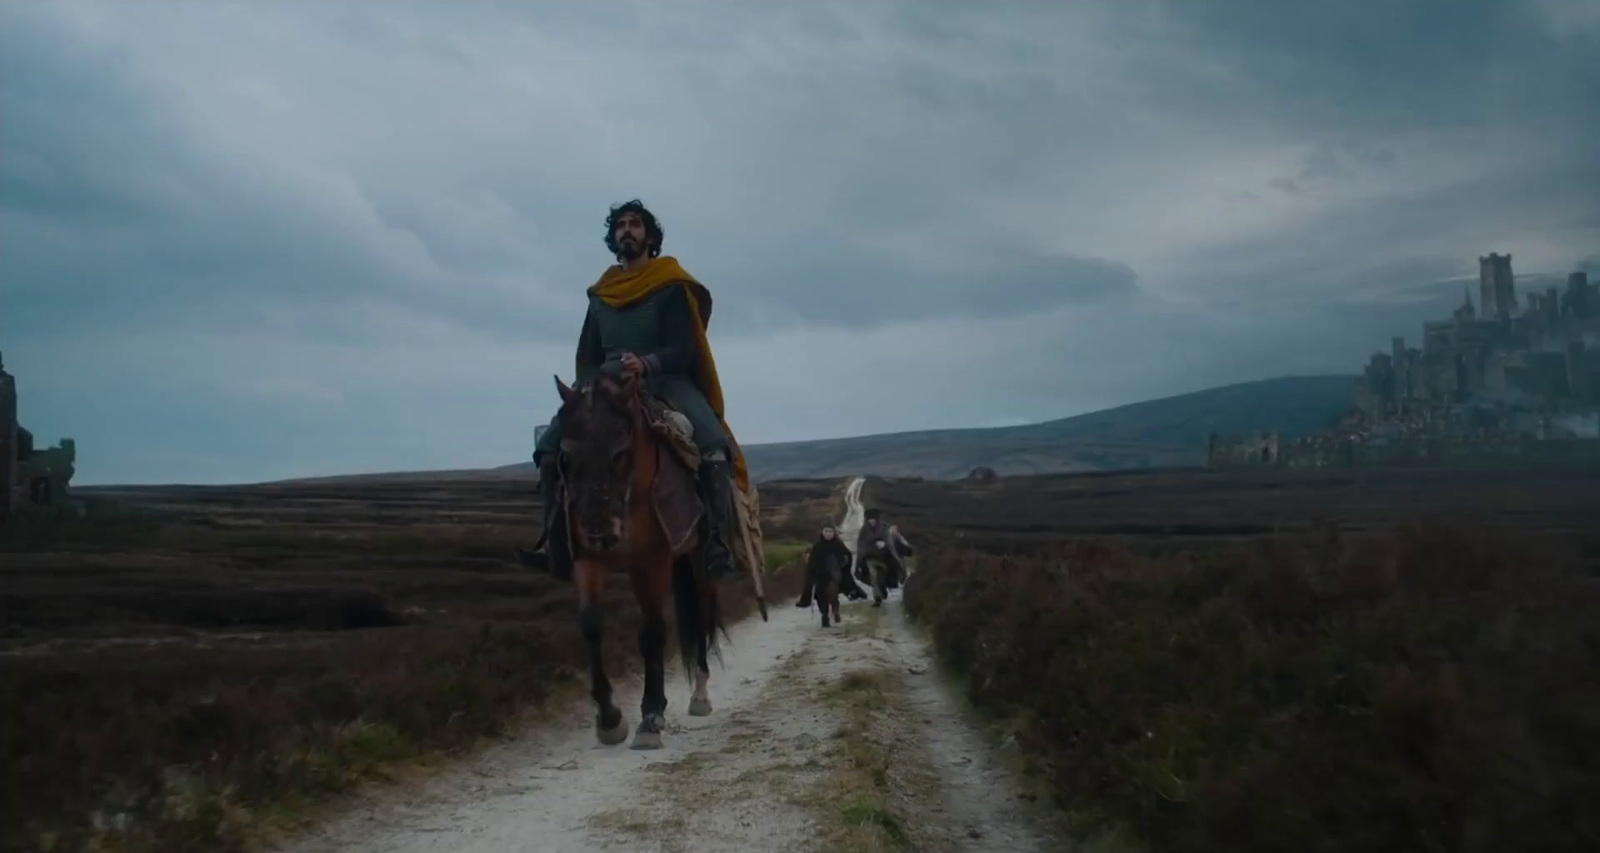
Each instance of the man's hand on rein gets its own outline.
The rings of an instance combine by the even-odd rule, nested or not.
[[[645,361],[634,353],[624,353],[621,361],[624,377],[637,378],[643,377],[647,372],[647,365]]]

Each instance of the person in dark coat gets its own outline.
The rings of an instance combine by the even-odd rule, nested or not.
[[[837,535],[836,529],[831,525],[823,527],[818,539],[809,550],[807,562],[807,572],[800,598],[796,603],[797,607],[809,607],[818,594],[821,583],[837,575],[839,590],[848,597],[854,599],[866,596],[850,575],[849,568],[854,558],[848,547]]]
[[[853,556],[848,547],[837,535],[836,531],[831,525],[824,528],[818,540],[813,546],[808,556],[805,586],[799,606],[806,606],[808,599],[814,598],[821,615],[822,628],[830,627],[830,621],[838,621],[840,617],[839,597],[842,591],[851,598],[864,598],[865,594],[856,584],[850,573]]]
[[[884,521],[881,512],[875,508],[866,510],[864,523],[860,531],[855,552],[855,577],[873,587],[874,607],[886,597],[889,589],[898,588],[906,577],[906,569],[902,557],[912,555],[911,545],[899,532],[897,527]],[[885,563],[886,574],[881,577],[874,577],[868,568],[868,557],[880,557]],[[882,548],[876,547],[879,542],[884,543]]]

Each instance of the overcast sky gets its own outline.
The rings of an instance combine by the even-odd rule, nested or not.
[[[234,482],[328,473],[495,465],[525,460],[555,401],[551,375],[569,377],[587,288],[607,264],[602,226],[609,204],[640,196],[664,221],[667,248],[716,295],[712,334],[736,434],[746,443],[1042,420],[1227,383],[1286,374],[1355,372],[1367,354],[1454,306],[1481,253],[1512,252],[1517,273],[1564,273],[1600,257],[1600,0],[1533,2],[882,2],[302,3],[11,2],[0,6],[0,352],[20,383],[22,420],[44,440],[78,438],[80,482]]]

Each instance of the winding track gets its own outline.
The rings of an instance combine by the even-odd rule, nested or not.
[[[774,607],[770,623],[750,619],[731,627],[722,667],[714,667],[710,687],[715,713],[704,719],[684,715],[690,687],[675,671],[670,676],[666,748],[650,753],[597,745],[592,730],[592,705],[586,698],[541,727],[418,785],[370,791],[335,820],[284,849],[296,853],[379,853],[625,850],[776,851],[817,849],[818,823],[843,819],[815,809],[816,792],[831,784],[836,767],[816,758],[840,729],[842,711],[826,697],[842,670],[876,669],[904,684],[888,714],[900,777],[922,780],[895,794],[912,821],[919,850],[1041,850],[1050,848],[1014,795],[1012,781],[973,727],[947,684],[936,675],[924,643],[908,625],[895,595],[877,612],[864,603],[846,603],[843,629],[822,631],[811,608]],[[841,533],[852,548],[863,518],[861,478],[846,488]],[[637,716],[640,684],[622,681],[616,698],[631,720]]]

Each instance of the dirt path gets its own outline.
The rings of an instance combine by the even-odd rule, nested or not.
[[[371,853],[621,850],[1049,850],[989,747],[970,725],[948,685],[936,674],[924,644],[905,620],[896,592],[881,610],[862,602],[844,604],[843,626],[823,630],[817,612],[778,601],[769,624],[754,620],[731,627],[722,668],[714,664],[710,687],[715,713],[704,719],[685,715],[689,684],[670,675],[666,748],[648,753],[595,744],[590,703],[578,703],[560,719],[405,793],[383,792],[289,849],[297,853]],[[860,480],[847,492],[849,543],[861,521]],[[618,704],[636,719],[640,687],[636,682],[619,684]]]

